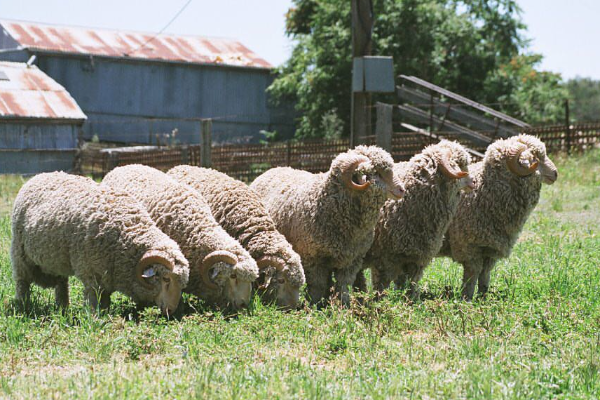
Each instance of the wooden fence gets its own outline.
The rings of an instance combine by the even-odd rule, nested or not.
[[[287,166],[312,172],[326,171],[337,154],[346,151],[349,147],[349,140],[296,140],[267,144],[244,144],[212,146],[210,153],[203,153],[201,145],[180,146],[172,148],[157,148],[141,147],[114,149],[97,149],[81,151],[76,168],[80,173],[102,177],[114,167],[137,163],[152,166],[161,170],[166,170],[181,164],[210,166],[235,178],[246,182],[250,182],[268,169],[281,166]],[[551,152],[571,150],[580,151],[600,145],[600,123],[576,125],[567,128],[563,126],[546,126],[530,128],[525,132],[538,136],[544,141]],[[442,137],[456,139],[455,135],[438,132],[434,135],[414,132],[394,132],[387,140],[389,150],[395,161],[407,160],[426,146]],[[374,136],[367,138],[366,144],[380,143],[382,139]],[[486,150],[464,144],[482,153]]]

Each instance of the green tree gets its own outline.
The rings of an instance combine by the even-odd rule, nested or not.
[[[541,115],[551,118],[553,114],[543,111],[547,104],[533,103],[541,99],[555,103],[562,94],[559,76],[542,72],[543,78],[527,81],[520,74],[527,72],[527,67],[534,68],[539,60],[538,56],[522,56],[528,43],[524,36],[525,27],[520,18],[520,10],[515,0],[373,0],[375,19],[373,37],[373,54],[394,56],[395,74],[415,75],[480,102],[495,103],[503,101],[525,103],[500,107],[530,122],[537,122]],[[346,135],[349,130],[351,63],[350,0],[294,0],[294,6],[286,16],[286,32],[296,42],[291,57],[280,69],[278,76],[269,89],[274,98],[293,100],[300,115],[297,137],[323,137],[323,116],[335,113],[344,124],[343,131]],[[511,68],[513,60],[517,60],[522,68]],[[530,90],[539,90],[541,94],[531,95]],[[509,83],[501,82],[504,76]]]
[[[572,119],[577,122],[600,121],[600,81],[594,80],[590,78],[578,78],[580,77],[567,81],[566,86],[568,90],[571,101],[570,108]]]

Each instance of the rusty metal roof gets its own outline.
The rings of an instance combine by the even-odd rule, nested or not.
[[[60,85],[35,66],[28,67],[25,63],[0,62],[0,70],[7,79],[0,79],[0,119],[27,119],[31,118],[48,119],[66,119],[83,121],[87,118],[70,94]]]
[[[111,57],[208,64],[261,68],[269,69],[273,66],[254,53],[238,41],[230,39],[162,34],[156,36],[149,33],[118,31],[90,28],[45,25],[40,23],[9,21],[4,20],[0,23],[6,34],[14,39],[22,47],[35,50]]]

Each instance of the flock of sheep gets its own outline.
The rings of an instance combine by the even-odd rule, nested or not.
[[[394,282],[397,287],[406,287],[413,298],[419,297],[419,282],[427,265],[437,256],[449,256],[464,266],[463,297],[471,301],[477,283],[480,296],[488,291],[491,270],[498,259],[508,257],[529,214],[538,202],[542,183],[552,184],[557,178],[557,169],[547,156],[544,144],[534,136],[520,135],[492,143],[481,162],[470,164],[470,156],[459,143],[444,140],[428,147],[407,162],[395,164],[389,154],[376,146],[359,146],[335,157],[328,172],[315,174],[290,168],[274,168],[262,174],[249,186],[214,170],[182,165],[164,173],[147,166],[133,165],[113,169],[100,184],[83,177],[58,172],[37,175],[25,184],[14,201],[11,254],[17,301],[29,304],[31,283],[55,289],[56,303],[63,308],[69,304],[68,277],[74,274],[83,284],[86,298],[93,310],[109,308],[111,292],[120,291],[141,305],[156,304],[166,316],[175,313],[183,291],[197,296],[210,305],[238,309],[248,306],[253,291],[282,308],[297,308],[302,287],[306,283],[306,297],[312,304],[324,304],[333,296],[347,306],[352,290],[367,290],[364,270],[370,267],[374,290],[381,293]]]

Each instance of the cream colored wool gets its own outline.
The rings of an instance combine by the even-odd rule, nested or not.
[[[463,283],[463,296],[468,300],[472,299],[477,282],[479,294],[483,295],[488,291],[491,271],[497,260],[509,256],[528,217],[539,201],[542,182],[551,183],[557,178],[556,168],[547,156],[545,145],[538,139],[529,135],[519,135],[503,140],[499,140],[488,147],[484,160],[470,166],[469,171],[475,183],[475,188],[471,193],[462,193],[456,215],[449,227],[441,254],[450,256],[464,266]],[[522,163],[530,163],[539,162],[538,169],[531,175],[521,178],[507,169],[508,150],[517,143],[523,143],[529,149],[522,153],[520,159]]]
[[[405,185],[406,193],[401,200],[388,200],[382,209],[375,231],[375,240],[365,259],[365,266],[372,268],[373,288],[378,291],[383,291],[395,280],[398,287],[402,287],[407,283],[411,283],[411,297],[418,297],[418,283],[422,276],[424,270],[441,248],[444,235],[457,209],[461,190],[470,182],[470,178],[453,179],[444,174],[440,167],[440,161],[444,156],[456,168],[467,171],[470,160],[469,154],[459,143],[443,140],[437,144],[428,146],[420,153],[412,157],[410,161],[395,164],[395,171]]]
[[[301,257],[304,268],[309,298],[314,303],[319,303],[329,296],[331,287],[344,304],[349,304],[349,290],[362,266],[362,259],[372,244],[374,229],[380,210],[387,198],[389,188],[380,176],[393,170],[393,160],[387,152],[375,146],[360,146],[340,155],[333,160],[329,172],[316,174],[289,168],[277,168],[269,170],[255,180],[251,186],[263,200],[279,231],[284,235]],[[352,191],[342,181],[342,171],[357,157],[365,156],[368,161],[359,165],[354,174],[364,176],[371,184],[366,191]],[[334,274],[336,279],[335,286],[332,279]]]
[[[183,165],[173,168],[167,174],[180,182],[188,185],[198,191],[207,202],[217,222],[232,236],[239,241],[255,260],[259,260],[264,257],[277,259],[285,266],[283,270],[271,279],[267,291],[277,298],[279,306],[296,307],[300,287],[306,282],[300,258],[282,234],[277,231],[275,224],[258,195],[245,184],[213,169],[201,168]],[[286,283],[280,284],[280,280]]]
[[[189,271],[188,264],[176,243],[158,229],[142,206],[126,194],[100,185],[88,178],[57,172],[40,174],[28,181],[20,190],[15,200],[12,216],[12,234],[11,255],[17,298],[24,301],[29,297],[30,284],[35,283],[43,287],[55,287],[57,302],[60,306],[68,306],[68,277],[74,275],[83,283],[86,296],[94,308],[99,294],[102,307],[108,307],[111,293],[115,291],[121,292],[139,303],[153,303],[161,289],[160,283],[149,286],[141,284],[136,277],[136,267],[144,254],[152,250],[159,251],[168,256],[174,266],[173,273],[182,288],[187,284]]]
[[[127,191],[145,206],[159,228],[177,242],[190,263],[190,277],[186,292],[196,295],[210,304],[224,306],[230,304],[237,308],[248,305],[250,295],[250,286],[241,293],[235,288],[257,280],[258,270],[256,263],[245,249],[238,242],[225,232],[212,216],[209,206],[201,195],[187,185],[181,184],[159,170],[144,165],[129,165],[113,169],[104,179],[101,184]],[[234,255],[238,261],[236,265],[232,267],[224,263],[216,263],[218,273],[215,278],[218,288],[211,288],[201,279],[200,266],[207,255],[216,251],[226,251]],[[234,276],[233,281],[230,283],[230,276]]]

